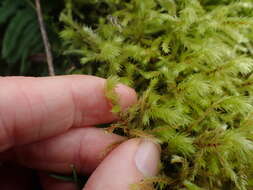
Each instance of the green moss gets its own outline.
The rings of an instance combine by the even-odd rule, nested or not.
[[[183,190],[214,189],[237,189],[242,190],[251,189],[253,174],[253,103],[252,99],[253,67],[253,2],[249,0],[234,1],[230,0],[140,0],[121,1],[117,0],[91,1],[69,1],[61,16],[64,28],[60,34],[65,44],[65,54],[79,58],[82,65],[82,69],[75,69],[73,73],[91,74],[103,77],[118,77],[121,82],[135,88],[139,95],[139,101],[126,113],[121,113],[121,119],[116,126],[126,129],[124,135],[153,138],[161,143],[163,150],[161,175],[152,179],[147,179],[148,183],[155,183],[155,189],[179,189]],[[109,88],[109,96],[115,100]]]

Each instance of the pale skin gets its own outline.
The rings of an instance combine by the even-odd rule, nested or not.
[[[91,175],[83,190],[128,190],[131,184],[138,182],[146,177],[155,176],[158,172],[158,163],[160,159],[160,155],[159,146],[149,140],[137,139],[133,139],[127,140],[123,137],[113,134],[107,133],[102,129],[93,127],[98,124],[109,123],[117,119],[110,111],[111,109],[110,102],[105,98],[104,91],[105,80],[97,77],[80,75],[75,76],[64,76],[39,78],[25,77],[0,77],[0,161],[15,163],[23,167],[20,169],[14,168],[5,169],[0,170],[0,190],[5,188],[10,190],[23,189],[29,189],[29,181],[30,173],[23,168],[33,168],[38,172],[43,189],[48,190],[77,190],[76,186],[72,183],[64,182],[50,178],[47,173],[54,172],[62,174],[70,174],[72,169],[69,165],[74,164],[79,174]],[[121,109],[125,110],[137,101],[137,97],[134,90],[124,85],[118,85],[116,91],[120,98]],[[111,144],[122,143],[105,156],[102,154]],[[19,179],[24,178],[21,185],[15,178]]]

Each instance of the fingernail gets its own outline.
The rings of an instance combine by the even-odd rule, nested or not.
[[[135,156],[135,163],[138,170],[142,173],[144,177],[150,177],[154,176],[159,172],[160,154],[160,146],[151,141],[152,140],[143,139],[140,143],[136,153]]]

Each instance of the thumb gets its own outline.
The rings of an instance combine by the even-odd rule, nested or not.
[[[125,190],[129,190],[132,184],[138,183],[146,177],[152,177],[158,173],[158,167],[160,159],[160,147],[149,140],[141,139],[132,139],[123,143],[110,153],[102,162],[93,173],[89,179],[83,190],[119,190],[117,189]]]

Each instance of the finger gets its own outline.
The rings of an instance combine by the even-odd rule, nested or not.
[[[43,190],[78,190],[78,189],[77,185],[71,182],[68,182],[60,180],[55,179],[51,177],[46,173],[40,173],[40,178],[41,184],[43,188]]]
[[[150,141],[137,139],[132,139],[120,145],[107,156],[98,167],[91,176],[88,181],[83,190],[129,190],[131,185],[139,182],[145,177],[150,177],[156,175],[158,171],[158,165],[160,158],[160,151],[159,147]]]
[[[104,94],[104,90],[105,80],[97,77],[89,76],[60,76],[56,77],[35,78],[15,77],[0,78],[0,152],[16,145],[20,145],[29,143],[57,135],[66,131],[72,127],[80,127],[86,125],[90,125],[99,124],[107,122],[111,122],[115,118],[110,111],[110,105]],[[124,109],[136,101],[136,94],[132,89],[123,85],[118,85],[116,91],[120,98],[120,106]]]
[[[9,153],[9,158],[14,160],[25,166],[40,170],[61,173],[71,173],[72,171],[71,165],[74,165],[78,172],[85,174],[91,173],[98,165],[102,160],[106,152],[110,150],[110,146],[111,147],[119,142],[123,142],[124,138],[114,134],[110,134],[101,129],[95,128],[82,128],[78,129],[73,129],[62,135],[49,139],[45,141],[29,145],[25,145],[22,147],[18,147],[8,153],[4,153],[0,154],[0,158]]]

